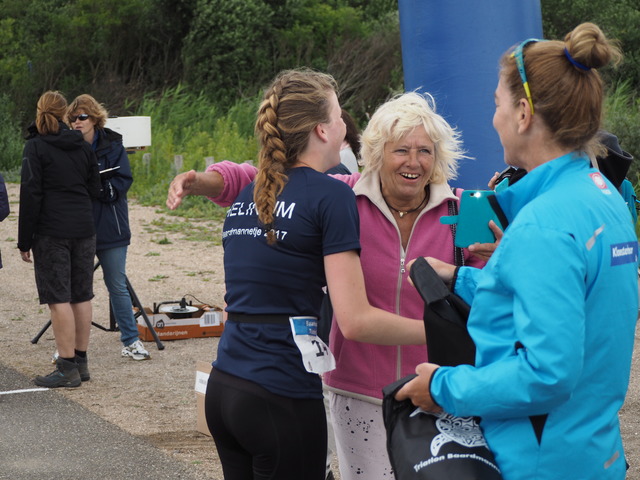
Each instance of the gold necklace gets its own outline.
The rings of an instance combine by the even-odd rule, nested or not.
[[[383,195],[383,199],[390,210],[397,212],[400,218],[402,218],[406,215],[410,213],[412,213],[422,208],[427,201],[429,196],[426,190],[425,191],[425,195],[423,199],[420,204],[416,207],[415,208],[404,211],[402,211],[390,205],[389,203]]]

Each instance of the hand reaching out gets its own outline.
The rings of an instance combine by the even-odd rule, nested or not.
[[[166,203],[167,207],[172,210],[176,209],[181,203],[183,198],[191,193],[190,191],[193,187],[196,181],[196,173],[194,169],[190,171],[179,174],[174,178],[169,187]]]

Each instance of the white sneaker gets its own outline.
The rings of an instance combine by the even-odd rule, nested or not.
[[[59,356],[58,350],[56,350],[52,356],[51,361],[51,363],[55,365]]]
[[[122,357],[130,357],[134,360],[138,361],[151,359],[149,352],[145,348],[143,344],[139,339],[131,344],[123,347],[121,353]]]

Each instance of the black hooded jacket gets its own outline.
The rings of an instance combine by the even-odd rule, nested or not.
[[[61,122],[58,134],[40,135],[33,124],[30,128],[23,154],[20,195],[18,247],[21,251],[30,251],[33,238],[36,234],[62,238],[85,238],[95,234],[92,207],[92,198],[100,194],[100,182],[97,159],[90,146],[79,131],[71,130]]]

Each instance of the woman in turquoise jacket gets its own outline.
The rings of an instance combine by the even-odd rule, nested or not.
[[[509,224],[499,246],[484,269],[456,268],[436,260],[428,259],[444,280],[454,284],[455,291],[472,304],[468,327],[477,347],[476,366],[441,367],[427,363],[417,366],[418,377],[397,393],[398,400],[410,398],[414,404],[428,411],[444,410],[455,415],[481,417],[481,426],[506,480],[533,479],[625,479],[626,467],[618,417],[628,386],[638,306],[637,277],[637,239],[621,196],[601,173],[590,167],[589,154],[601,121],[603,86],[596,69],[620,58],[620,53],[594,24],[581,24],[561,41],[527,40],[502,57],[493,123],[503,144],[506,163],[529,171],[519,182],[496,195],[498,205]]]

